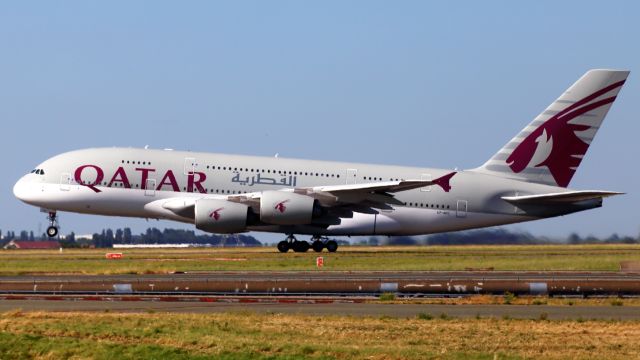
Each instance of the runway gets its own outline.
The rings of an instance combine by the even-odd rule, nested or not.
[[[448,317],[465,318],[486,317],[524,319],[537,319],[544,318],[552,320],[576,319],[623,320],[640,320],[640,310],[636,307],[586,306],[508,305],[454,305],[408,304],[358,303],[343,302],[312,304],[284,303],[245,303],[221,302],[207,303],[201,302],[131,301],[85,301],[63,300],[56,301],[36,300],[0,300],[0,311],[10,311],[19,309],[23,311],[42,311],[69,312],[73,311],[138,313],[153,312],[198,313],[241,312],[300,314],[324,316],[331,315],[412,318],[426,314],[436,317],[444,316]]]
[[[445,296],[479,294],[503,294],[507,291],[516,294],[563,296],[568,295],[590,296],[599,295],[640,295],[640,274],[621,272],[548,272],[486,271],[482,272],[464,271],[386,271],[382,272],[360,271],[346,272],[324,271],[307,272],[217,272],[143,275],[48,275],[0,277],[0,294],[131,294],[150,295],[158,294],[191,295],[326,295],[377,296],[382,293],[389,292],[402,296]]]
[[[640,295],[640,274],[619,272],[587,272],[419,271],[350,272],[317,271],[313,272],[211,272],[168,274],[128,275],[36,275],[0,277],[0,311],[19,309],[26,311],[56,311],[181,312],[204,313],[234,311],[244,311],[330,315],[411,317],[426,314],[436,317],[442,314],[453,317],[491,317],[569,319],[605,319],[640,320],[640,309],[632,306],[623,307],[603,306],[491,305],[390,304],[370,301],[387,292],[403,297],[454,297],[478,294],[503,294],[507,291],[521,295],[577,296],[612,295]]]

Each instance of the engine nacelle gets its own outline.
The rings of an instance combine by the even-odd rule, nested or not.
[[[297,225],[310,224],[313,216],[321,210],[315,199],[311,197],[290,192],[278,191],[264,191],[261,196],[260,207],[260,220],[265,223],[280,225]]]
[[[246,231],[250,208],[246,205],[223,200],[211,199],[201,199],[196,201],[195,206],[195,224],[197,229],[212,233],[236,233]]]

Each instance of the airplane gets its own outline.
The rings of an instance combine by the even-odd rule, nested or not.
[[[249,231],[283,233],[287,237],[276,246],[280,252],[336,251],[339,245],[328,236],[418,235],[494,226],[554,217],[600,207],[604,198],[623,193],[598,190],[571,190],[568,186],[603,120],[627,78],[630,71],[593,69],[587,72],[484,164],[476,168],[461,171],[441,169],[234,155],[140,148],[97,148],[72,151],[49,158],[18,180],[12,191],[17,198],[48,213],[48,236],[56,237],[58,233],[58,211],[115,216],[173,220],[192,224],[204,232],[229,234]],[[294,235],[311,235],[310,241],[298,240]]]

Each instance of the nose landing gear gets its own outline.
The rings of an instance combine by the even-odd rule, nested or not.
[[[48,237],[52,238],[57,236],[58,234],[58,223],[57,216],[56,212],[49,212],[48,214],[48,218],[50,225],[47,229],[46,232],[48,236]]]

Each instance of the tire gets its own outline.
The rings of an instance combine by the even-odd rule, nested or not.
[[[46,231],[48,237],[52,238],[57,236],[58,232],[58,228],[54,226],[49,226]]]
[[[317,240],[313,242],[312,247],[315,252],[322,252],[323,248],[324,248],[324,244],[320,241]]]
[[[332,253],[337,251],[338,247],[338,246],[337,242],[333,240],[328,240],[330,241],[327,241],[326,245],[325,245],[328,251],[328,252]]]
[[[298,247],[299,251],[302,252],[308,252],[308,251],[310,248],[310,244],[306,241],[300,241]]]
[[[288,242],[283,240],[284,241],[280,241],[277,245],[277,249],[282,253],[287,253],[290,247]]]
[[[292,246],[292,249],[296,252],[306,252],[308,251],[310,246],[308,242],[304,241],[295,241]]]

